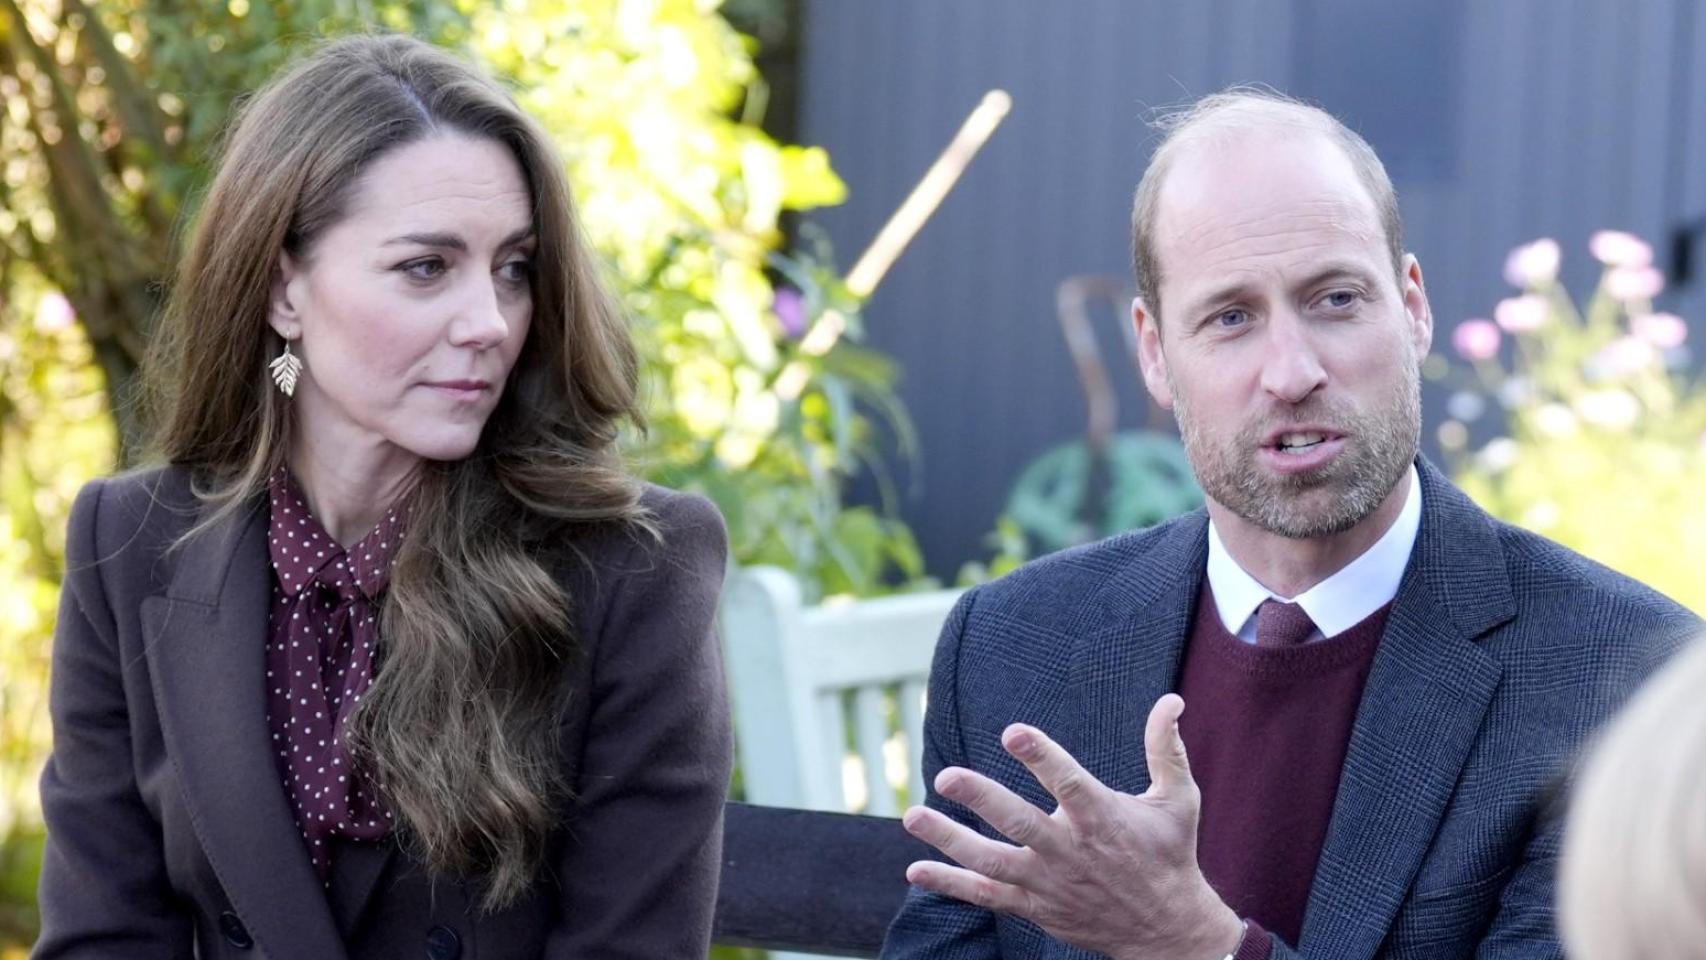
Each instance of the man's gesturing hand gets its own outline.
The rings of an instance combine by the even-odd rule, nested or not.
[[[1032,726],[1013,724],[1003,732],[1002,743],[1059,803],[1049,815],[985,776],[957,766],[943,769],[934,782],[939,794],[969,809],[1018,846],[989,839],[936,811],[915,805],[903,816],[906,830],[958,862],[960,867],[932,861],[915,862],[906,870],[909,882],[947,896],[1028,919],[1063,941],[1117,958],[1159,957],[1214,960],[1235,950],[1242,934],[1242,923],[1208,886],[1195,859],[1200,796],[1176,725],[1185,703],[1170,693],[1155,703],[1145,729],[1145,748],[1153,785],[1140,797],[1118,793],[1093,778],[1067,751]]]

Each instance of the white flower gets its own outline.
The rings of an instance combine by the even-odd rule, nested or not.
[[[1579,423],[1575,413],[1562,403],[1552,402],[1540,406],[1534,412],[1534,425],[1539,432],[1547,436],[1555,438],[1567,437],[1576,433],[1579,428]]]
[[[1512,286],[1524,289],[1544,288],[1555,282],[1561,259],[1561,252],[1558,243],[1550,238],[1543,238],[1514,248],[1507,257],[1504,274],[1506,279]]]
[[[1543,532],[1556,524],[1560,516],[1560,511],[1556,504],[1549,501],[1541,501],[1532,505],[1529,509],[1525,511],[1521,519],[1521,525],[1533,530]]]
[[[1621,432],[1633,426],[1640,416],[1640,403],[1633,395],[1622,389],[1611,388],[1587,391],[1576,398],[1574,402],[1575,410],[1584,421],[1604,429]]]
[[[1601,230],[1590,237],[1590,251],[1594,257],[1607,266],[1641,268],[1651,264],[1653,254],[1650,245],[1628,232],[1613,230]]]
[[[1486,444],[1477,455],[1477,460],[1482,468],[1493,473],[1503,472],[1515,464],[1520,457],[1520,447],[1516,441],[1508,437],[1499,437]]]
[[[1664,275],[1654,267],[1616,266],[1607,271],[1603,284],[1607,294],[1620,301],[1650,300],[1664,289]]]
[[[1635,336],[1626,336],[1613,341],[1602,350],[1597,368],[1605,374],[1612,376],[1624,376],[1649,368],[1659,362],[1658,352],[1650,342]]]
[[[59,292],[50,292],[41,296],[38,302],[34,319],[34,325],[38,331],[50,332],[68,329],[75,322],[76,313],[69,301]]]
[[[1637,336],[1661,349],[1669,349],[1682,345],[1687,337],[1688,330],[1685,322],[1674,314],[1666,313],[1652,313],[1632,317],[1630,321],[1631,330]]]
[[[1499,327],[1508,333],[1522,333],[1537,330],[1546,325],[1550,318],[1549,306],[1544,297],[1530,294],[1523,296],[1505,299],[1498,304],[1495,310],[1495,319]]]

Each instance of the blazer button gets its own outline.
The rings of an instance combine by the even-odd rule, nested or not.
[[[428,931],[426,941],[428,960],[458,960],[461,954],[461,946],[459,938],[454,930],[446,926],[440,925],[433,927]]]
[[[228,943],[239,949],[250,949],[253,945],[253,939],[237,915],[229,910],[222,913],[219,919],[220,930]]]

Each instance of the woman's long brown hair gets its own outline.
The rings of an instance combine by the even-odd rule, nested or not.
[[[482,907],[495,910],[513,902],[537,876],[549,834],[567,790],[556,748],[563,667],[577,652],[570,601],[544,561],[567,526],[609,521],[644,527],[639,484],[625,469],[615,445],[622,423],[638,423],[635,349],[576,222],[562,165],[542,131],[494,81],[472,66],[425,43],[402,36],[372,35],[333,40],[269,83],[238,114],[173,285],[150,363],[159,457],[192,468],[208,517],[198,529],[254,504],[285,459],[291,431],[290,403],[270,382],[266,364],[283,346],[267,322],[269,292],[282,251],[310,260],[317,237],[344,214],[354,182],[384,152],[443,131],[493,139],[512,150],[529,182],[537,240],[529,337],[475,452],[463,461],[426,463],[414,493],[410,534],[397,558],[381,613],[383,666],[350,725],[351,742],[364,771],[382,785],[408,849],[435,870],[483,882]]]

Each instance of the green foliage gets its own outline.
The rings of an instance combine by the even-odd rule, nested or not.
[[[701,15],[705,4],[680,0],[652,4],[532,3],[529,18],[495,6],[472,15],[472,47],[516,82],[523,104],[553,132],[566,153],[587,233],[608,258],[641,342],[652,430],[631,446],[643,472],[665,485],[704,493],[716,502],[729,523],[732,552],[741,563],[774,563],[801,574],[810,595],[881,592],[889,582],[922,576],[921,555],[905,527],[879,511],[841,505],[842,483],[863,465],[875,465],[874,409],[909,444],[911,429],[891,390],[896,374],[888,360],[843,341],[821,356],[800,349],[800,336],[833,310],[857,336],[859,300],[845,289],[821,241],[790,257],[780,254],[779,213],[841,202],[846,190],[820,148],[781,145],[732,116],[755,77],[746,42],[721,19]],[[786,281],[779,301],[771,277]]]
[[[971,587],[991,581],[1015,570],[1032,557],[1025,531],[1011,515],[1005,513],[997,518],[995,529],[984,537],[985,545],[993,551],[991,559],[970,561],[963,564],[957,573],[956,586]]]
[[[59,296],[15,283],[0,306],[0,582],[6,585],[0,593],[0,944],[25,939],[34,925],[33,896],[41,833],[36,784],[49,736],[45,682],[51,633],[63,565],[64,520],[77,490],[89,476],[112,468],[113,424],[87,339],[71,319],[67,303]]]
[[[204,182],[208,157],[234,101],[285,62],[308,37],[353,29],[370,16],[403,29],[444,30],[460,16],[454,7],[365,0],[292,0],[276,3],[239,0],[184,8],[151,0],[0,0],[0,206],[0,275],[33,280],[62,292],[74,306],[113,398],[123,460],[129,461],[143,428],[132,402],[136,376],[162,288],[177,255],[177,226],[197,184]]]
[[[1439,438],[1460,485],[1491,513],[1545,535],[1652,586],[1697,611],[1706,611],[1706,512],[1699,510],[1700,491],[1706,490],[1706,390],[1684,375],[1686,328],[1680,318],[1651,312],[1651,298],[1664,284],[1645,244],[1624,234],[1595,235],[1593,249],[1606,268],[1583,313],[1556,280],[1557,244],[1542,240],[1514,251],[1508,274],[1525,292],[1500,304],[1494,320],[1470,320],[1458,327],[1453,338],[1459,356],[1469,364],[1464,391],[1451,399],[1454,418],[1441,425]],[[1503,406],[1506,432],[1470,451],[1467,423]]]
[[[1112,433],[1104,450],[1097,452],[1087,440],[1074,441],[1050,449],[1027,465],[1015,482],[1006,505],[986,543],[994,552],[988,561],[967,562],[956,579],[961,586],[972,586],[1008,574],[1028,559],[1123,532],[1153,526],[1202,506],[1203,500],[1181,443],[1176,436],[1143,430]]]
[[[1204,502],[1181,443],[1174,436],[1147,431],[1128,431],[1114,434],[1099,455],[1083,440],[1057,447],[1032,462],[1023,470],[1008,499],[1007,514],[1026,532],[1041,554],[1130,530],[1155,525],[1199,507]]]
[[[560,143],[577,196],[584,229],[606,261],[641,345],[650,431],[627,439],[638,469],[659,482],[708,494],[725,513],[738,562],[779,564],[796,571],[813,595],[881,592],[922,576],[922,563],[912,536],[889,512],[842,505],[843,485],[857,470],[875,468],[880,430],[891,430],[909,451],[912,430],[892,391],[897,372],[886,358],[858,347],[860,299],[847,292],[824,245],[784,254],[781,214],[839,202],[846,192],[821,149],[778,144],[735,113],[754,105],[753,43],[732,30],[708,0],[278,0],[186,5],[155,0],[0,0],[0,444],[0,781],[0,945],[29,942],[39,831],[34,784],[46,743],[45,674],[69,502],[82,481],[133,460],[145,427],[129,400],[163,287],[178,256],[181,233],[233,104],[317,38],[377,25],[426,37],[491,63]],[[820,323],[846,328],[844,336],[801,343]]]

